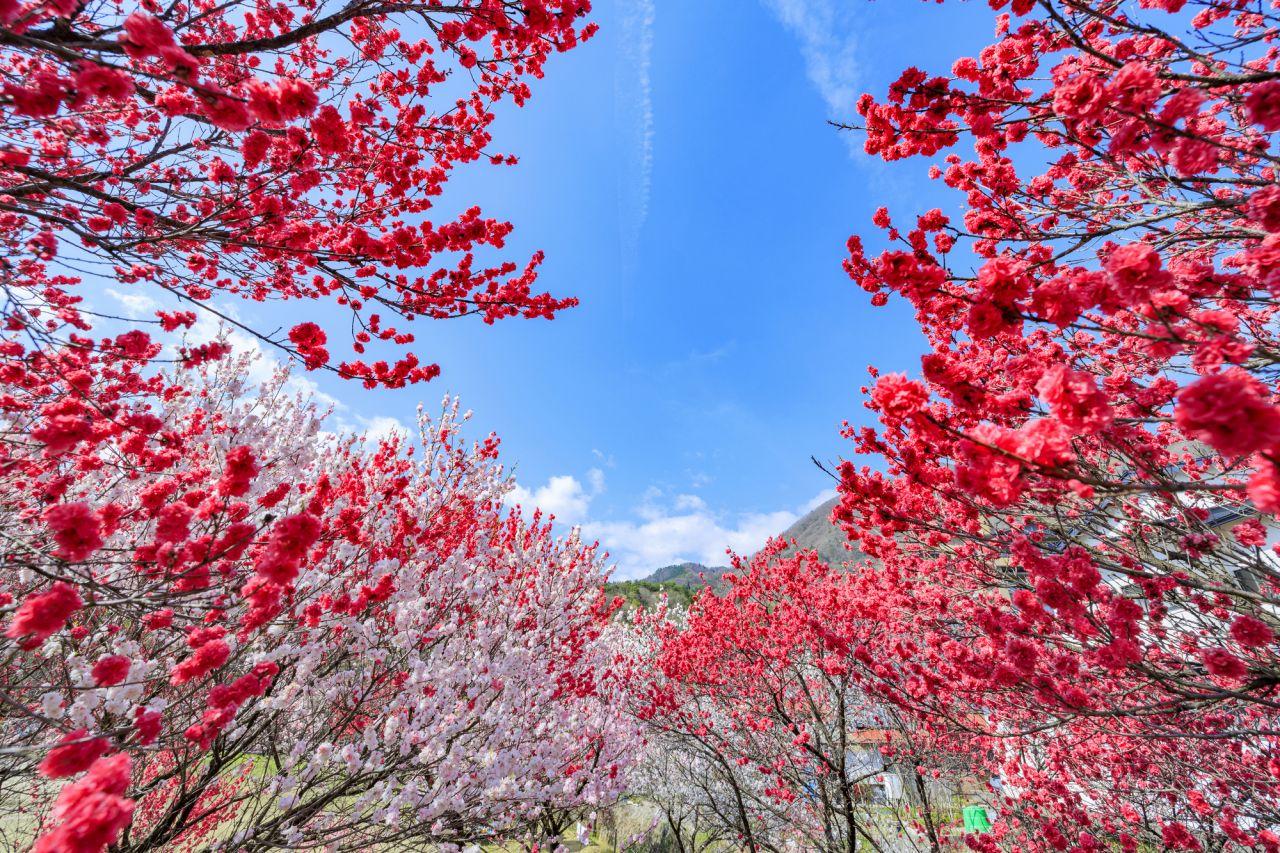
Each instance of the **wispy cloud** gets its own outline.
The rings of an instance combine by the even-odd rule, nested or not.
[[[569,474],[551,476],[546,483],[531,489],[517,485],[506,500],[530,515],[535,507],[555,515],[559,523],[580,528],[585,539],[599,541],[617,567],[615,579],[640,578],[663,566],[690,560],[711,566],[727,564],[727,548],[747,556],[832,495],[826,491],[799,507],[762,512],[736,513],[717,512],[700,496],[689,493],[670,493],[653,486],[644,493],[631,519],[600,520],[593,517],[592,502],[605,488],[605,474],[600,468],[590,469],[584,482]]]
[[[648,216],[653,164],[654,136],[654,116],[651,79],[653,37],[656,9],[654,0],[619,0],[618,5],[621,15],[619,34],[621,48],[615,74],[615,108],[619,125],[634,141],[631,153],[630,169],[624,171],[624,183],[620,188],[620,201],[623,206],[623,248],[630,262],[638,244],[639,232]]]
[[[139,319],[144,318],[153,319],[155,311],[161,307],[160,303],[146,295],[137,293],[129,293],[107,288],[105,293],[122,307],[126,316],[132,319]]]
[[[828,116],[831,120],[848,122],[856,116],[859,77],[855,16],[846,3],[843,11],[837,11],[837,4],[830,0],[761,0],[780,22],[798,41],[808,77],[826,104]],[[849,135],[850,143],[854,142],[854,137]]]

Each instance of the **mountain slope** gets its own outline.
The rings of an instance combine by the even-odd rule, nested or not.
[[[687,562],[667,566],[657,569],[643,580],[656,583],[670,583],[691,588],[701,588],[708,585],[715,586],[724,574],[729,571],[728,567],[721,566],[715,567],[709,567],[693,562]]]
[[[824,562],[833,567],[839,567],[846,562],[863,560],[864,556],[856,548],[849,550],[849,541],[842,530],[830,520],[831,511],[836,505],[839,499],[833,498],[820,505],[800,519],[779,536],[784,539],[794,539],[799,550],[814,550]],[[793,553],[793,548],[788,548],[785,553]]]

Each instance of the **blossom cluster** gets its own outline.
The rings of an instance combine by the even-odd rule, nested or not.
[[[908,68],[881,99],[865,94],[857,104],[867,152],[888,160],[929,159],[929,175],[962,196],[962,216],[928,210],[907,226],[884,208],[872,220],[884,237],[878,255],[863,237],[850,238],[846,272],[881,305],[894,296],[909,301],[930,344],[917,375],[872,373],[866,404],[880,423],[844,433],[874,464],[842,463],[838,520],[877,565],[866,570],[868,617],[898,625],[902,638],[878,678],[899,706],[951,736],[956,749],[1004,783],[991,805],[1002,815],[993,833],[969,839],[980,850],[1280,849],[1273,686],[1278,676],[1280,392],[1274,367],[1280,236],[1273,133],[1280,128],[1280,59],[1275,5],[1203,0],[1145,0],[1135,3],[994,0],[996,41],[938,75]]]
[[[247,329],[310,370],[327,370],[370,386],[396,387],[431,380],[440,370],[413,350],[412,320],[478,315],[488,324],[507,317],[551,317],[577,301],[534,291],[540,253],[520,264],[501,255],[513,226],[472,206],[453,218],[432,211],[453,173],[467,163],[513,164],[515,157],[494,151],[493,124],[500,103],[525,104],[550,55],[571,49],[594,33],[588,0],[537,0],[511,5],[472,0],[422,10],[325,0],[270,5],[208,2],[135,8],[13,1],[0,6],[0,117],[5,131],[0,153],[0,250],[9,260],[3,273],[13,306],[5,310],[10,331],[67,343],[62,328],[45,326],[50,316],[85,329],[62,312],[78,299],[86,257],[96,265],[92,282],[151,288],[151,298],[169,303],[154,322],[168,327],[190,307],[228,316],[218,298],[330,301],[350,316],[348,340],[331,342],[313,320],[281,332]],[[224,354],[215,342],[201,341],[183,353],[192,365]]]

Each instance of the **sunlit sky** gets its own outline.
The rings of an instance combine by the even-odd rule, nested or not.
[[[862,154],[858,134],[836,131],[827,120],[854,119],[857,94],[880,93],[910,64],[938,73],[991,41],[992,15],[985,3],[936,4],[909,0],[595,0],[598,38],[551,61],[527,108],[501,112],[494,148],[520,156],[517,167],[471,166],[458,172],[441,207],[481,204],[486,214],[514,222],[511,256],[521,261],[539,247],[547,253],[539,284],[556,295],[576,295],[582,304],[551,322],[510,320],[489,327],[470,319],[416,324],[421,356],[441,364],[444,375],[427,386],[369,392],[339,379],[317,379],[320,392],[334,398],[340,425],[377,431],[412,422],[419,400],[431,407],[448,391],[473,410],[476,436],[496,430],[520,485],[513,497],[526,507],[538,505],[602,543],[619,567],[614,577],[638,577],[675,561],[724,564],[726,546],[747,554],[832,493],[833,482],[810,462],[811,455],[828,462],[850,452],[838,427],[867,417],[859,391],[870,363],[887,370],[916,371],[923,340],[902,304],[876,309],[841,270],[845,240],[857,231],[879,240],[869,218],[882,203],[905,218],[938,205],[954,213],[961,199],[926,178],[924,161],[886,166]]]

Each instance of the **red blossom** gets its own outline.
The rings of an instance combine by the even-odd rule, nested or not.
[[[1231,529],[1232,534],[1239,543],[1248,547],[1261,547],[1266,544],[1267,534],[1265,526],[1257,518],[1244,520]]]
[[[165,608],[163,609],[146,615],[143,619],[143,623],[148,630],[158,630],[172,626],[174,612],[172,608]]]
[[[1227,650],[1219,648],[1201,650],[1201,658],[1207,671],[1212,675],[1229,680],[1241,680],[1247,673],[1247,668],[1244,662]]]
[[[281,585],[289,584],[296,577],[298,569],[308,550],[320,535],[321,525],[318,519],[308,513],[284,517],[273,525],[266,544],[255,561],[255,571],[266,580]]]
[[[173,45],[174,39],[172,31],[158,19],[144,12],[136,11],[128,16],[124,22],[124,31],[121,42],[127,54],[135,58],[142,58],[158,54],[161,48]]]
[[[56,456],[69,452],[79,444],[90,439],[93,434],[93,422],[91,416],[74,406],[54,404],[49,407],[41,424],[31,431],[31,437],[44,444],[49,455]]]
[[[1150,246],[1144,243],[1132,243],[1113,249],[1106,259],[1106,268],[1111,277],[1112,284],[1121,298],[1128,304],[1137,304],[1147,301],[1153,292],[1167,286],[1170,277],[1161,269],[1161,260],[1157,252]]]
[[[1274,462],[1264,459],[1259,462],[1258,470],[1249,478],[1247,492],[1250,499],[1260,511],[1271,514],[1280,514],[1280,470]],[[1268,455],[1276,458],[1280,458],[1274,449]]]
[[[57,778],[74,775],[85,771],[107,752],[110,746],[109,740],[103,737],[91,738],[86,729],[80,728],[66,734],[62,739],[60,745],[52,749],[38,767],[38,773],[49,778]]]
[[[188,643],[195,650],[191,656],[174,666],[170,671],[170,682],[175,685],[180,685],[201,677],[223,666],[230,657],[230,646],[223,638],[222,628],[210,633],[195,632],[188,639]]]
[[[228,497],[240,497],[248,493],[253,479],[260,472],[260,467],[255,459],[252,449],[246,446],[237,446],[228,451],[225,460],[225,469],[217,485],[218,494]]]
[[[1247,212],[1250,218],[1266,230],[1272,232],[1280,231],[1280,186],[1272,184],[1255,191],[1249,198],[1247,206]]]
[[[1248,112],[1250,121],[1261,126],[1267,131],[1273,131],[1280,130],[1280,81],[1271,80],[1259,84],[1253,88],[1245,98],[1245,106]]]
[[[32,595],[25,600],[15,613],[5,635],[18,640],[20,648],[33,649],[40,645],[50,636],[64,627],[69,617],[83,606],[83,602],[74,586],[62,581],[57,581],[45,592]]]
[[[113,686],[122,682],[128,675],[131,663],[130,658],[123,655],[107,655],[96,661],[91,671],[92,676],[97,685],[103,687]]]
[[[872,394],[872,401],[886,418],[891,422],[905,419],[922,412],[928,403],[928,392],[920,383],[909,380],[904,374],[887,374],[880,377]]]
[[[185,541],[190,534],[190,524],[192,517],[192,509],[181,501],[165,505],[156,515],[155,537],[158,542],[176,543]]]
[[[91,99],[120,100],[128,97],[134,93],[134,81],[129,75],[120,69],[112,68],[94,63],[90,63],[82,67],[73,78],[73,83],[77,96],[78,104]]]
[[[216,341],[202,344],[190,348],[186,347],[181,349],[183,363],[189,367],[195,367],[210,361],[214,361],[220,359],[229,353],[231,349],[230,345]]]
[[[53,553],[63,559],[75,562],[84,560],[104,545],[100,516],[86,502],[77,502],[69,504],[58,504],[47,509],[42,517],[51,530],[57,547]]]
[[[295,344],[308,369],[316,369],[328,361],[329,353],[323,346],[327,341],[327,335],[315,323],[307,322],[293,327],[289,333],[289,340]]]
[[[1267,646],[1274,641],[1274,634],[1272,628],[1258,618],[1245,614],[1236,617],[1231,623],[1230,636],[1243,646],[1254,648]]]
[[[1092,375],[1079,371],[1074,371],[1062,365],[1055,365],[1045,372],[1036,385],[1036,392],[1050,407],[1053,414],[1065,426],[1073,431],[1095,433],[1107,428],[1112,422],[1114,415],[1106,395],[1099,390]]]
[[[1056,86],[1053,105],[1058,114],[1069,118],[1090,119],[1100,114],[1107,105],[1106,89],[1102,81],[1089,72],[1077,76]]]
[[[98,759],[83,778],[65,786],[59,795],[51,815],[58,824],[37,840],[32,853],[100,853],[116,840],[131,820],[135,803],[124,797],[130,783],[130,760],[127,754],[119,753],[109,757]]]
[[[134,724],[139,744],[144,746],[155,742],[162,730],[163,718],[162,714],[156,711],[149,711],[140,707],[135,711]]]
[[[1280,410],[1272,404],[1266,387],[1245,372],[1235,369],[1203,377],[1185,388],[1178,394],[1175,421],[1192,436],[1202,440],[1223,454],[1232,456],[1245,455],[1280,443]]]

